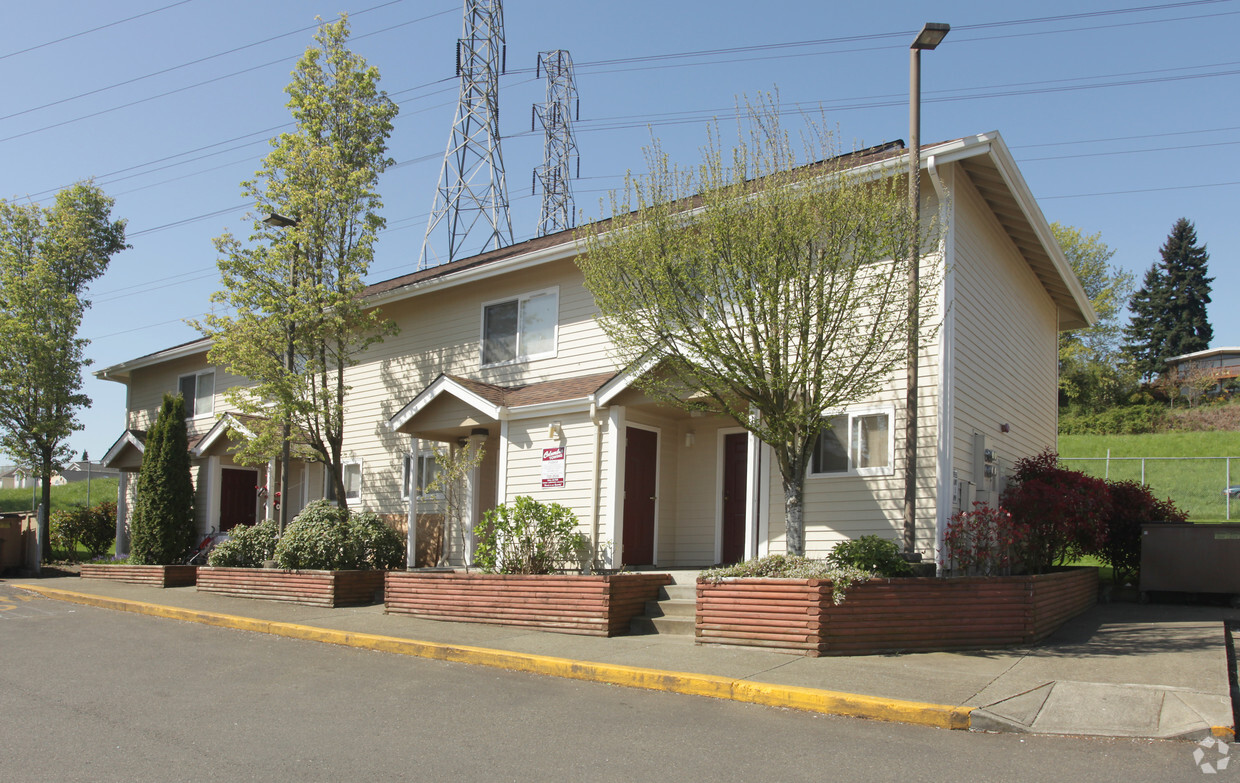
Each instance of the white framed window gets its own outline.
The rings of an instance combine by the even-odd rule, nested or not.
[[[185,401],[186,417],[191,418],[202,416],[209,416],[213,414],[214,391],[214,370],[208,370],[186,375],[178,377],[178,389]]]
[[[361,499],[362,491],[362,462],[357,460],[343,462],[341,468],[346,501],[353,502]],[[332,501],[336,500],[334,484],[331,479],[329,470],[324,470],[325,489],[324,494],[325,499]]]
[[[443,489],[437,489],[433,491],[427,489],[438,476],[440,468],[433,450],[425,449],[419,451],[416,456],[409,452],[403,456],[402,473],[402,487],[401,496],[402,500],[408,500],[410,487],[413,486],[419,497],[429,501],[437,501],[443,498]]]
[[[486,367],[555,356],[558,319],[558,286],[509,299],[483,303],[482,310],[481,365]]]
[[[893,413],[891,409],[852,411],[828,417],[830,426],[821,432],[812,456],[810,474],[816,476],[875,475],[888,475],[894,472],[893,455],[894,446]]]

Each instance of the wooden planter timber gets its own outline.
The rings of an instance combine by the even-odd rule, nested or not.
[[[567,634],[611,636],[627,633],[632,619],[643,612],[646,602],[657,598],[661,586],[672,583],[668,574],[567,575],[502,575],[407,571],[388,573],[385,588],[385,612],[411,614],[426,619],[522,626]]]
[[[80,566],[80,578],[107,579],[128,583],[154,586],[162,588],[192,586],[196,583],[197,566],[189,565],[141,565],[90,563],[85,563]]]
[[[825,580],[771,579],[730,579],[716,584],[700,580],[697,585],[696,642],[767,647],[814,656],[875,654],[889,652],[971,649],[1027,644],[1042,640],[1069,619],[1095,605],[1098,586],[1097,568],[1077,568],[1035,576],[875,579],[851,587],[841,605],[832,604],[831,583]]]
[[[383,586],[385,572],[374,570],[304,570],[247,568],[201,567],[198,575],[197,590],[234,597],[255,598],[324,607],[360,606],[372,603]]]

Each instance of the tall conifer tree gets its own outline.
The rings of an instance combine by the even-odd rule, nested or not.
[[[1198,245],[1195,227],[1188,219],[1178,219],[1160,250],[1162,258],[1147,271],[1142,286],[1128,302],[1132,320],[1124,330],[1124,353],[1141,378],[1149,381],[1165,371],[1167,358],[1207,349],[1213,336],[1207,313],[1213,279],[1207,276],[1208,254],[1204,245]]]
[[[184,400],[180,395],[165,394],[158,418],[147,434],[131,523],[131,563],[161,565],[177,564],[193,542],[195,521],[193,507],[194,490],[190,473],[190,460]]]

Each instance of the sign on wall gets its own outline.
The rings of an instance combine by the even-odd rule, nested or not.
[[[565,447],[555,447],[553,448],[543,448],[542,454],[541,487],[546,488],[565,487]]]

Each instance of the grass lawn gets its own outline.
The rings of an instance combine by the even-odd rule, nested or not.
[[[1169,498],[1195,522],[1221,522],[1227,519],[1227,503],[1224,491],[1226,486],[1240,484],[1240,431],[1176,432],[1136,435],[1062,435],[1058,441],[1059,454],[1066,467],[1113,480],[1142,480],[1144,467],[1144,479],[1156,496]],[[1240,521],[1240,500],[1232,500],[1232,521]],[[1229,477],[1227,456],[1232,458]],[[1105,461],[1109,450],[1111,459]]]
[[[0,489],[0,511],[34,511],[41,489],[23,488],[25,489]],[[86,505],[87,481],[51,487],[51,511],[78,505]],[[115,501],[117,497],[118,478],[100,478],[90,480],[90,503],[93,505],[105,500]]]

